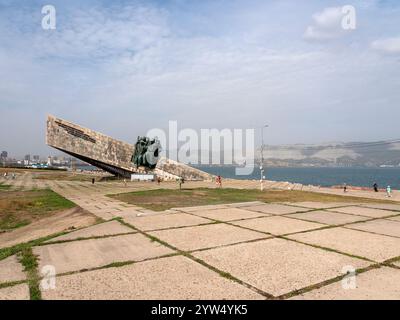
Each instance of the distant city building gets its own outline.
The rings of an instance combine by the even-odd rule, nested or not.
[[[8,152],[6,151],[2,151],[0,155],[0,157],[3,161],[4,160],[8,158]]]
[[[30,154],[28,154],[24,156],[24,165],[29,165],[30,163],[31,158]]]
[[[40,156],[38,155],[34,155],[33,157],[33,161],[37,163],[38,162],[40,161]]]

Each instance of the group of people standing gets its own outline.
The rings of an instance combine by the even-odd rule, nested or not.
[[[389,185],[386,187],[386,191],[387,197],[392,197],[392,190],[390,185]],[[374,192],[379,192],[379,188],[377,183],[376,182],[373,184],[373,188]],[[343,185],[343,190],[345,194],[347,191],[347,185],[345,182]]]
[[[389,184],[386,188],[386,192],[388,197],[392,197],[392,192],[391,187]],[[373,186],[373,188],[375,192],[379,192],[378,184],[375,182]]]

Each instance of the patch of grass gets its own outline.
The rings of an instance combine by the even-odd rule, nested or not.
[[[11,214],[6,214],[0,221],[0,230],[7,230],[14,229],[25,226],[31,223],[27,220],[22,220],[18,219],[15,215]]]
[[[4,183],[0,183],[0,191],[6,191],[10,189],[12,187],[9,185],[5,185]]]
[[[39,278],[37,256],[34,255],[31,247],[26,247],[20,251],[18,255],[20,263],[24,266],[24,270],[27,274],[27,277],[31,300],[41,300],[40,282]]]
[[[44,190],[16,191],[10,191],[4,194],[0,194],[0,231],[4,231],[20,227],[25,226],[32,222],[48,216],[57,211],[72,208],[76,206],[74,203],[64,198],[58,194],[48,189]]]
[[[180,190],[168,189],[160,189],[125,193],[109,195],[108,196],[122,201],[156,211],[161,211],[176,207],[211,205],[230,203],[254,201],[260,201],[268,203],[279,202],[301,202],[305,201],[324,202],[354,202],[377,203],[386,201],[375,200],[364,198],[352,197],[295,190],[272,190],[262,191],[254,189],[242,189],[226,188],[220,189],[197,188],[193,189],[184,189]]]

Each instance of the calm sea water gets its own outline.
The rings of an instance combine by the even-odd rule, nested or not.
[[[267,180],[282,181],[286,181],[299,183],[325,186],[341,185],[346,182],[347,185],[371,187],[375,181],[381,189],[389,185],[394,189],[400,189],[400,168],[265,168],[265,176]],[[198,168],[207,172],[227,178],[246,179],[260,179],[260,172],[258,168],[255,169],[252,175],[246,176],[235,176],[235,167],[224,167],[202,166]]]

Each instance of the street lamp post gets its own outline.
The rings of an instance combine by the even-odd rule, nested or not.
[[[269,126],[267,124],[261,127],[261,149],[260,169],[260,189],[262,192],[264,188],[263,184],[264,178],[264,173],[263,164],[264,160],[263,156],[264,146],[264,141],[263,137],[264,137],[263,133],[263,129]]]

